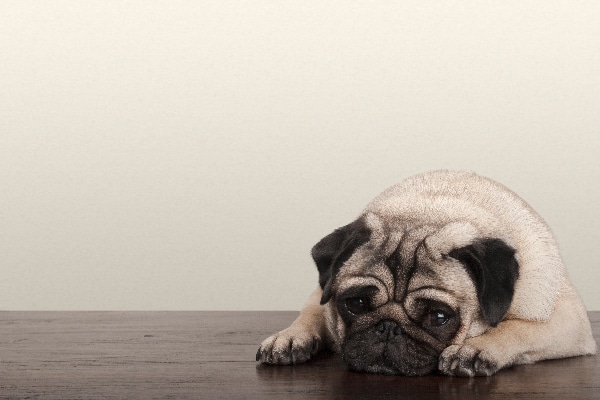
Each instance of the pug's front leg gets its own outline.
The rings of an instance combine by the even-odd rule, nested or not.
[[[297,319],[287,328],[269,337],[262,342],[256,354],[256,360],[269,364],[287,365],[292,364],[302,363],[314,356],[322,349],[325,338],[326,327],[323,312],[323,308],[320,304],[320,300],[322,295],[322,291],[319,286],[311,295],[303,307]]]
[[[567,289],[562,298],[558,302],[550,320],[544,322],[513,319],[504,321],[481,335],[467,339],[463,343],[449,346],[441,354],[438,368],[443,374],[461,376],[489,376],[506,367],[523,364],[528,364],[546,359],[596,354],[596,346],[584,306],[571,289]]]
[[[532,363],[542,358],[547,349],[546,340],[543,335],[543,330],[548,323],[519,320],[508,320],[502,322],[496,327],[479,336],[466,339],[461,345],[451,345],[444,350],[440,357],[439,370],[447,375],[462,376],[489,376],[501,369],[515,365]]]

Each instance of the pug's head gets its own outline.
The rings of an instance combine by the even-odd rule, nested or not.
[[[371,212],[326,236],[313,247],[312,255],[319,271],[319,281],[323,291],[321,304],[325,305],[328,328],[334,338],[336,349],[342,353],[344,361],[352,370],[386,374],[423,375],[435,372],[440,354],[448,345],[461,343],[465,338],[478,335],[501,322],[511,303],[518,274],[518,264],[515,258],[515,250],[500,238],[481,237],[474,226],[467,222],[413,225],[396,221],[386,221]]]

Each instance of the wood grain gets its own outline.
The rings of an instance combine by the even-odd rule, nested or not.
[[[0,312],[0,399],[252,399],[392,399],[469,399],[473,398],[510,399],[600,399],[600,356],[555,360],[508,369],[488,378],[460,378],[433,376],[415,378],[354,373],[346,370],[338,355],[327,354],[307,364],[288,367],[264,366],[253,361],[259,341],[272,333],[287,326],[296,316],[297,312]],[[596,341],[600,340],[600,312],[591,312]]]

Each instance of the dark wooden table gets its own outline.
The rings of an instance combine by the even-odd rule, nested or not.
[[[474,398],[507,399],[600,399],[600,356],[548,361],[504,370],[492,377],[460,378],[441,376],[416,377],[383,376],[346,371],[338,355],[327,354],[310,363],[291,367],[276,367],[257,364],[254,359],[259,342],[268,335],[287,326],[296,316],[297,312],[0,312],[0,399],[235,399],[324,399],[469,399]],[[600,312],[591,312],[596,341],[600,341]]]

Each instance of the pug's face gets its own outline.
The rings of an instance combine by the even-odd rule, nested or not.
[[[319,272],[323,296],[320,303],[325,304],[328,327],[345,362],[352,370],[386,374],[423,375],[436,371],[441,352],[450,344],[459,344],[468,336],[477,336],[500,321],[510,306],[518,271],[513,249],[497,238],[479,238],[475,228],[467,223],[453,223],[444,225],[398,226],[382,222],[376,215],[369,215],[335,231],[321,240],[311,251]]]

